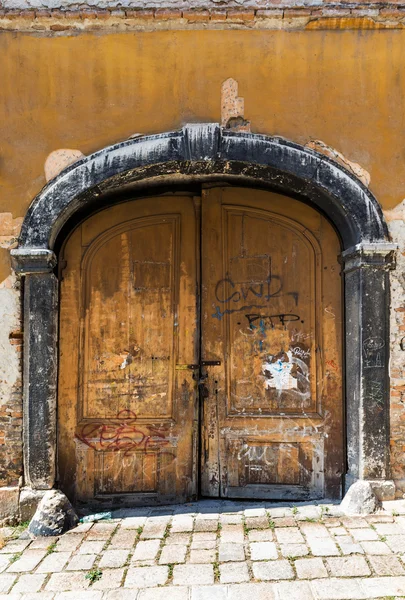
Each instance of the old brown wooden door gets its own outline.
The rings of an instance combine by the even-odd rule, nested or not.
[[[203,415],[202,470],[202,492],[207,495],[245,498],[300,499],[323,497],[339,497],[341,492],[343,435],[341,349],[341,285],[337,258],[340,250],[337,236],[327,221],[317,212],[296,200],[261,191],[231,188],[216,188],[204,191],[202,204],[202,357],[222,363],[206,369]]]
[[[105,210],[88,219],[70,236],[63,253],[65,265],[61,287],[59,408],[59,477],[62,488],[76,501],[142,503],[185,501],[198,492],[208,496],[298,499],[339,496],[342,470],[341,299],[338,239],[328,222],[316,211],[295,200],[262,191],[219,187],[203,190],[201,197],[175,196],[139,200]]]
[[[63,255],[66,266],[62,273],[60,325],[60,362],[58,424],[59,478],[62,489],[75,501],[107,504],[121,502],[128,504],[183,501],[195,495],[198,437],[197,426],[198,409],[194,371],[185,367],[197,362],[196,270],[197,260],[195,204],[192,197],[175,196],[142,200],[119,205],[96,214],[75,230],[66,244]]]

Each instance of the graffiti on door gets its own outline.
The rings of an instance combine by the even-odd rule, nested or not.
[[[283,283],[281,277],[276,275],[269,275],[263,280],[255,282],[246,282],[238,283],[233,280],[231,276],[227,275],[226,277],[218,281],[215,288],[215,299],[220,304],[214,305],[215,311],[211,317],[221,320],[224,315],[239,312],[251,310],[255,308],[262,308],[266,306],[272,298],[279,298],[283,296],[292,296],[295,306],[298,304],[298,292],[283,292]],[[220,309],[225,305],[231,304],[232,308]],[[281,317],[284,315],[273,315],[273,317]]]
[[[140,425],[134,412],[126,409],[119,412],[116,419],[114,419],[109,422],[88,422],[80,426],[78,431],[75,437],[91,448],[97,451],[107,451],[124,452],[124,455],[135,450],[147,452],[152,450],[155,451],[160,448],[167,446],[170,442],[166,438],[168,432],[166,428],[162,427],[158,428],[153,425]]]

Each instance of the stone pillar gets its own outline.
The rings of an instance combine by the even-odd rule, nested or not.
[[[23,248],[11,251],[14,270],[25,277],[24,290],[24,308],[23,427],[25,485],[38,490],[51,489],[55,484],[56,466],[55,457],[56,453],[57,355],[58,301],[58,282],[53,270],[56,264],[56,258],[53,252],[45,249]]]
[[[389,400],[390,396],[389,377],[389,270],[393,268],[393,256],[396,246],[388,243],[360,244],[343,252],[345,287],[345,312],[346,384],[347,462],[346,489],[357,480],[375,480],[375,486],[390,478],[389,457]]]

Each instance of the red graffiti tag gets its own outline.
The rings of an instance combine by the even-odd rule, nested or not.
[[[93,422],[84,424],[79,432],[74,436],[91,448],[97,451],[124,451],[124,456],[129,452],[135,450],[142,450],[147,454],[149,450],[155,450],[170,443],[165,439],[166,431],[158,428],[153,425],[146,425],[142,429],[137,422],[137,417],[135,413],[125,408],[117,414],[117,417],[108,423]]]

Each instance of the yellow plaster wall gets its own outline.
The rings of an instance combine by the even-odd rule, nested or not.
[[[319,139],[343,153],[350,160],[360,163],[371,175],[371,189],[385,208],[396,206],[405,196],[405,31],[332,30],[328,31],[201,31],[118,32],[88,33],[50,37],[24,33],[3,32],[0,36],[0,111],[0,195],[0,212],[13,212],[13,218],[23,216],[31,200],[45,183],[43,166],[48,153],[59,148],[76,148],[87,154],[137,132],[152,133],[178,128],[186,122],[220,121],[220,87],[225,78],[234,77],[239,83],[239,94],[245,98],[245,117],[249,119],[255,132],[280,135],[302,144],[311,139]]]

